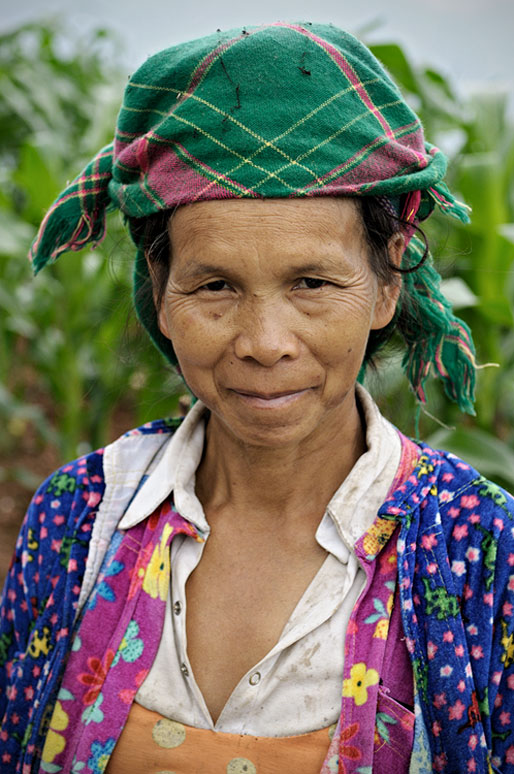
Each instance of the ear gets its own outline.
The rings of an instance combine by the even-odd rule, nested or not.
[[[161,332],[165,337],[171,341],[171,336],[169,332],[169,328],[167,318],[165,312],[165,308],[164,304],[160,304],[162,305],[157,313],[157,319],[159,328]]]
[[[391,321],[394,315],[401,290],[401,275],[395,273],[390,283],[386,284],[379,283],[377,297],[371,329],[376,330],[383,328]],[[405,240],[403,235],[399,231],[390,238],[388,245],[389,259],[390,263],[397,267],[400,267],[405,247]]]
[[[157,321],[159,329],[165,337],[171,340],[169,333],[168,323],[165,311],[165,305],[162,300],[159,304],[158,292],[157,288],[161,285],[156,270],[156,266],[151,262],[147,253],[145,253],[145,257],[149,275],[152,285],[153,301],[156,312]]]

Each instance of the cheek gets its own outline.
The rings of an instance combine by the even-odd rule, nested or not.
[[[183,372],[189,367],[210,368],[215,364],[227,345],[227,335],[226,326],[222,324],[223,314],[218,310],[199,309],[192,299],[178,299],[167,303],[163,314],[166,321],[167,335],[171,340]]]
[[[367,342],[374,315],[375,301],[373,293],[369,292],[345,297],[331,307],[321,321],[323,334],[318,340],[321,347],[333,352],[336,357],[358,348]]]
[[[349,336],[346,329],[338,337],[334,337],[331,341],[326,343],[320,353],[320,359],[324,364],[329,375],[331,373],[336,374],[336,378],[340,378],[341,373],[346,374],[350,374],[354,371],[359,369],[363,358],[368,337],[367,335]]]
[[[348,382],[353,383],[356,379],[364,358],[367,343],[373,314],[373,305],[353,303],[345,304],[345,313],[341,315],[341,309],[335,311],[320,331],[316,340],[313,344],[318,360],[325,369],[328,389],[337,393],[348,386]]]

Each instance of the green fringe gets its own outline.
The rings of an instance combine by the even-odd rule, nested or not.
[[[464,203],[457,200],[443,181],[439,181],[438,183],[434,184],[428,189],[428,193],[442,212],[459,220],[465,224],[469,224],[471,208]]]
[[[29,251],[29,256],[35,275],[48,263],[54,261],[64,252],[81,250],[91,242],[94,246],[100,243],[105,236],[106,228],[106,212],[116,206],[110,199],[108,187],[112,176],[112,167],[113,145],[111,144],[100,150],[84,169],[66,188],[52,204],[42,223]]]
[[[416,272],[402,276],[406,293],[402,295],[402,303],[410,303],[409,316],[412,321],[411,329],[402,332],[407,348],[403,361],[403,365],[415,394],[421,403],[426,403],[425,382],[431,374],[441,379],[447,396],[456,403],[463,412],[475,414],[473,406],[476,378],[476,368],[475,351],[470,330],[466,323],[454,315],[451,306],[440,290],[441,279],[430,256]],[[422,242],[414,236],[403,259],[412,265],[418,262],[423,249]]]

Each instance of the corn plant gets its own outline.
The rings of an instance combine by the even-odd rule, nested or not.
[[[56,29],[28,25],[0,39],[0,155],[3,180],[0,189],[0,410],[9,431],[0,442],[8,450],[27,422],[34,424],[44,440],[57,442],[63,458],[74,457],[88,445],[100,446],[108,438],[110,421],[115,408],[121,404],[132,409],[132,421],[140,421],[176,410],[177,384],[167,373],[157,352],[144,339],[131,310],[131,271],[134,252],[118,216],[111,216],[108,238],[99,248],[65,256],[34,279],[25,255],[45,211],[69,178],[74,177],[97,150],[110,140],[123,83],[118,67],[105,65],[105,48],[112,58],[112,45],[104,33],[98,32],[78,43],[71,58],[59,53],[63,35]]]

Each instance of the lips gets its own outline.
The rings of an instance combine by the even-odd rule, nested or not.
[[[292,389],[268,393],[254,391],[250,391],[246,389],[242,389],[232,388],[232,391],[244,397],[255,398],[263,400],[273,400],[279,398],[295,395],[306,392],[308,388]]]
[[[240,390],[236,389],[231,390],[242,402],[251,407],[263,409],[269,409],[282,407],[293,403],[302,398],[311,388],[303,388],[296,390],[285,390],[269,392],[264,392],[250,391],[247,389]]]

